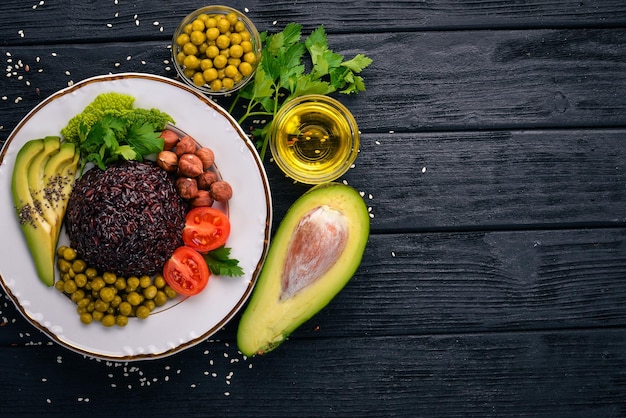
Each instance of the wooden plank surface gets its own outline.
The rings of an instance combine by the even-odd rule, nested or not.
[[[157,416],[222,416],[237,417],[316,416],[371,416],[382,417],[405,416],[486,417],[618,417],[626,414],[626,404],[623,398],[626,375],[626,337],[622,330],[599,330],[562,332],[500,333],[295,340],[265,359],[243,359],[228,341],[208,342],[187,351],[184,356],[131,364],[96,362],[55,346],[33,346],[25,348],[0,347],[0,355],[5,360],[0,380],[3,391],[0,412],[9,411],[11,416],[28,416],[33,410],[44,411],[50,418],[72,415],[108,416],[113,405],[124,409],[123,415],[142,415],[158,406]],[[29,381],[27,386],[19,385],[20,381]]]
[[[626,85],[626,29],[590,30],[581,31],[565,30],[543,30],[446,32],[440,33],[425,32],[413,33],[411,53],[407,55],[402,33],[359,35],[338,35],[331,37],[331,43],[337,51],[348,56],[364,51],[375,61],[364,74],[368,90],[356,96],[343,99],[348,106],[358,108],[360,130],[367,132],[496,129],[520,129],[566,127],[623,127],[626,123],[626,96],[614,87]],[[0,48],[0,55],[7,67],[7,79],[0,103],[0,112],[13,109],[0,133],[5,140],[7,127],[15,125],[39,101],[58,90],[85,78],[101,74],[106,67],[110,72],[139,71],[175,77],[167,41],[127,43],[102,43],[96,47],[88,44],[48,46],[43,45]]]
[[[364,74],[368,91],[341,99],[356,115],[363,138],[358,162],[342,179],[359,190],[371,211],[372,232],[362,264],[351,282],[329,306],[297,330],[283,347],[263,358],[246,359],[236,350],[235,335],[238,316],[211,340],[166,359],[128,364],[89,360],[55,344],[22,319],[6,297],[0,297],[1,416],[106,416],[119,409],[124,415],[229,416],[447,416],[626,417],[626,214],[626,4],[622,1],[389,1],[266,1],[238,0],[227,3],[247,12],[261,30],[277,31],[292,20],[304,25],[306,31],[324,23],[333,49],[347,56],[363,51],[375,61]],[[48,95],[89,76],[137,70],[174,78],[167,45],[180,18],[200,4],[192,0],[128,2],[34,1],[2,0],[0,12],[0,146],[23,116]],[[268,160],[276,226],[289,205],[309,187],[292,183]]]
[[[227,4],[245,12],[261,30],[275,30],[294,20],[310,29],[322,24],[332,33],[408,32],[425,30],[436,31],[478,29],[538,28],[603,27],[625,26],[626,20],[626,5],[620,0],[585,2],[570,0],[563,1],[497,2],[486,0],[463,2],[444,0],[428,1],[298,1],[259,2],[246,0],[233,0]],[[47,1],[42,4],[37,1],[3,0],[0,6],[0,43],[1,45],[25,45],[76,42],[145,39],[150,38],[169,39],[183,17],[203,4],[190,0],[178,1],[173,9],[169,0],[144,0],[141,5],[128,3],[122,0],[102,2],[95,8],[93,2],[72,1],[63,3]]]

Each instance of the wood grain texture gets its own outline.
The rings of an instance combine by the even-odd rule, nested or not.
[[[406,32],[428,30],[488,29],[579,27],[608,27],[623,26],[626,22],[626,5],[618,0],[597,2],[564,1],[496,2],[489,0],[462,2],[446,0],[424,1],[298,1],[272,1],[235,0],[227,2],[229,6],[245,11],[261,31],[279,28],[292,21],[300,23],[308,30],[323,24],[330,33]],[[169,0],[147,0],[135,5],[122,1],[74,1],[63,3],[49,1],[39,5],[39,1],[4,0],[0,5],[0,45],[26,45],[73,42],[98,42],[114,40],[169,39],[183,17],[204,4],[189,0],[177,1],[174,10]],[[63,30],[50,30],[55,27]]]
[[[589,230],[539,231],[452,233],[374,234],[370,237],[361,265],[350,283],[327,307],[295,333],[292,337],[307,339],[442,334],[462,334],[469,333],[616,327],[626,327],[626,280],[626,229],[622,228]],[[0,345],[10,346],[35,340],[42,343],[48,340],[42,335],[37,337],[34,329],[22,320],[5,324],[0,335]],[[215,338],[234,339],[236,325],[219,334]],[[16,318],[18,313],[9,304],[3,313],[5,317]],[[73,307],[68,300],[68,314],[72,314]],[[29,333],[26,339],[17,336]]]
[[[159,416],[289,417],[298,416],[376,416],[511,417],[515,416],[556,417],[623,416],[626,412],[626,355],[626,337],[623,332],[614,330],[579,330],[568,332],[496,333],[479,334],[297,340],[292,341],[265,358],[244,359],[225,341],[203,343],[181,355],[148,362],[116,365],[87,359],[54,346],[41,346],[15,349],[0,347],[0,355],[5,361],[0,379],[3,395],[0,410],[12,416],[29,416],[33,410],[46,411],[47,417],[65,417],[69,415],[110,416],[111,405],[123,407],[125,416],[140,415],[153,410]],[[26,387],[14,384],[16,379],[30,382]]]
[[[233,0],[227,4],[247,12],[261,30],[278,31],[291,20],[303,24],[306,32],[324,23],[332,49],[349,57],[361,51],[375,60],[364,73],[367,91],[341,100],[353,111],[362,133],[361,152],[354,167],[341,179],[359,190],[371,212],[372,233],[360,267],[348,286],[324,309],[295,332],[287,342],[267,357],[247,359],[237,351],[235,339],[238,316],[210,340],[166,359],[127,364],[90,360],[55,344],[24,320],[6,297],[0,297],[1,416],[107,416],[118,412],[125,415],[263,417],[292,416],[626,417],[626,146],[626,4],[622,1],[401,1],[274,1]],[[192,0],[100,1],[1,1],[0,10],[0,146],[23,117],[45,97],[73,83],[100,74],[136,71],[174,77],[168,44],[179,19],[200,5]],[[271,161],[265,162],[272,188],[275,228],[293,201],[309,188],[285,178]]]
[[[400,132],[491,129],[518,129],[568,127],[623,127],[626,123],[626,95],[620,93],[619,86],[626,86],[626,29],[601,30],[473,31],[469,32],[415,33],[410,41],[402,34],[335,35],[329,41],[337,51],[350,57],[362,51],[375,61],[364,73],[367,91],[341,100],[354,110],[362,132]],[[69,84],[103,73],[103,66],[112,72],[139,71],[175,77],[167,41],[146,42],[89,44],[46,46],[1,47],[0,54],[8,69],[3,84],[0,112],[7,115],[3,121],[0,140],[6,139],[10,131],[26,113],[44,98]],[[404,53],[410,44],[411,54]]]

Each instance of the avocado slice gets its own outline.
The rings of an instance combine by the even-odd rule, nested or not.
[[[57,242],[69,200],[76,178],[80,155],[76,150],[75,144],[67,142],[62,142],[58,152],[50,157],[45,166],[43,177],[43,197],[46,201],[46,206],[51,210],[45,213],[46,220],[51,224],[53,230],[52,235],[53,241]]]
[[[62,146],[60,137],[52,137],[30,140],[18,151],[12,176],[12,194],[18,219],[37,270],[38,276],[42,282],[49,286],[54,285],[54,260],[61,224],[75,175],[78,155],[74,147]],[[71,180],[59,181],[57,176],[71,176]],[[56,187],[57,183],[63,187]],[[56,183],[50,179],[56,179]]]
[[[357,270],[368,240],[370,219],[366,205],[357,191],[351,187],[337,183],[328,183],[311,188],[290,207],[275,234],[255,288],[240,321],[237,336],[238,347],[242,353],[249,356],[266,353],[277,347],[297,328],[327,305],[348,282]]]

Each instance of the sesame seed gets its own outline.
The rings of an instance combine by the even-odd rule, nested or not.
[[[105,25],[109,28],[112,28],[114,26],[110,23],[108,23]]]
[[[425,173],[427,170],[426,166],[425,168],[424,166],[421,171],[423,173]]]

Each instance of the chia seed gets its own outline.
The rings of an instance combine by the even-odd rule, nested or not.
[[[102,272],[108,271],[125,277],[157,274],[161,272],[166,261],[178,246],[182,246],[182,231],[185,222],[186,206],[176,191],[173,179],[163,170],[151,162],[129,161],[107,167],[104,171],[97,168],[87,171],[76,183],[68,204],[66,224],[70,244],[87,263]]]

